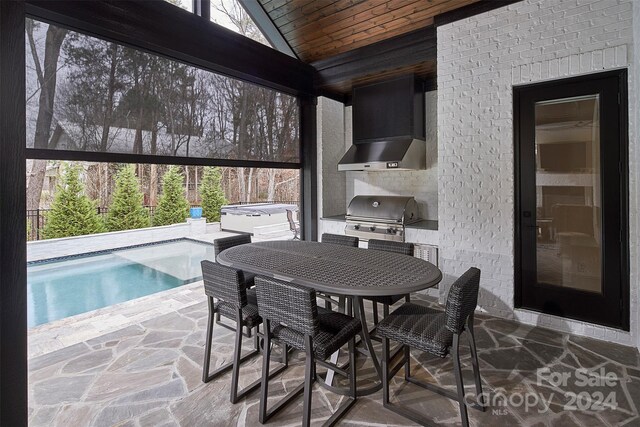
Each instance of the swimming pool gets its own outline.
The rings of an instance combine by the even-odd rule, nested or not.
[[[28,268],[27,292],[28,296],[28,326],[31,327],[155,293],[202,279],[200,261],[204,259],[214,259],[213,245],[186,239],[175,241],[161,242],[149,245],[121,249],[58,260],[29,263]]]

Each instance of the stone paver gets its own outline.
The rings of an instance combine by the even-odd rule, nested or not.
[[[225,375],[207,385],[200,382],[207,309],[200,284],[194,284],[186,291],[180,287],[181,295],[190,295],[191,304],[177,305],[169,311],[158,311],[138,322],[76,344],[34,357],[30,361],[30,426],[70,425],[99,426],[122,425],[145,426],[258,426],[257,413],[258,391],[236,405],[229,403],[230,374]],[[490,398],[490,408],[484,413],[469,409],[472,426],[640,426],[640,363],[637,350],[612,344],[527,326],[478,314],[476,327],[483,385]],[[392,394],[394,400],[426,412],[433,421],[443,425],[459,425],[459,411],[452,401],[404,382],[400,374],[393,379]],[[360,399],[340,425],[407,426],[413,423],[384,409],[380,392]],[[412,356],[412,372],[421,379],[454,389],[451,361],[414,352]],[[274,396],[282,395],[302,381],[304,357],[295,351],[291,357],[290,368],[271,383],[270,390]],[[327,419],[339,404],[341,398],[317,386],[314,390],[313,424],[318,425]],[[224,328],[215,328],[212,362],[214,366],[228,361],[232,353],[232,333]],[[595,369],[594,381],[608,374],[615,377],[612,385],[597,384],[582,386],[576,382],[577,368]],[[300,425],[301,401],[276,416],[271,425]],[[240,382],[247,384],[260,376],[261,364],[258,356],[243,366]],[[470,393],[473,384],[468,347],[464,343],[461,350],[465,381]],[[570,377],[565,385],[546,380],[538,382],[538,370],[542,368]],[[369,362],[359,359],[359,375],[362,382],[369,382],[374,372]],[[601,400],[599,392],[604,399],[612,393],[611,400],[598,411],[592,405]],[[539,398],[527,408],[518,398]],[[417,295],[424,304],[436,305],[435,301]],[[149,304],[141,303],[138,308],[142,311],[161,300]],[[127,306],[130,316],[140,315]],[[569,410],[576,405],[589,408]],[[162,298],[173,299],[169,291]],[[573,398],[582,394],[581,401]]]

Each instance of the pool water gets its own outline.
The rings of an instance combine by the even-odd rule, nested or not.
[[[187,240],[183,240],[115,251],[106,254],[92,255],[60,261],[35,263],[28,266],[28,326],[31,327],[177,287],[202,279],[200,261],[204,259],[214,259],[213,245]]]

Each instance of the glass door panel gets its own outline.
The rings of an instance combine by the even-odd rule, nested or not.
[[[589,75],[514,87],[514,121],[516,161],[515,217],[516,221],[515,264],[515,306],[549,314],[629,330],[629,299],[627,178],[628,174],[626,86],[627,74],[625,69]]]
[[[535,106],[536,216],[537,236],[536,240],[537,280],[540,284],[572,288],[588,292],[602,293],[602,233],[600,207],[601,203],[600,138],[600,106],[598,93],[585,96],[536,102]]]

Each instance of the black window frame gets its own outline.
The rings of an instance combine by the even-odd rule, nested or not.
[[[300,170],[301,210],[303,214],[301,225],[303,238],[313,240],[317,239],[317,201],[315,195],[317,172],[316,145],[316,94],[314,83],[315,70],[309,65],[217,25],[206,19],[165,2],[144,0],[73,2],[72,8],[66,1],[14,0],[0,2],[0,195],[0,333],[0,425],[24,426],[28,424],[27,315],[26,302],[26,227],[15,226],[24,223],[26,199],[25,60],[25,18],[32,18],[137,49],[298,97],[300,108],[300,163],[292,166]],[[102,152],[103,156],[90,158],[110,161],[126,161],[125,156]],[[276,167],[278,164],[243,162],[248,167]],[[240,163],[210,162],[212,166],[238,166]],[[84,155],[65,153],[68,159],[85,160]],[[175,164],[183,159],[172,157],[165,159],[153,159]],[[149,163],[145,157],[127,157],[134,162]],[[31,158],[44,157],[45,153],[31,151]],[[196,164],[192,158],[188,164]],[[292,168],[291,162],[285,168]]]

